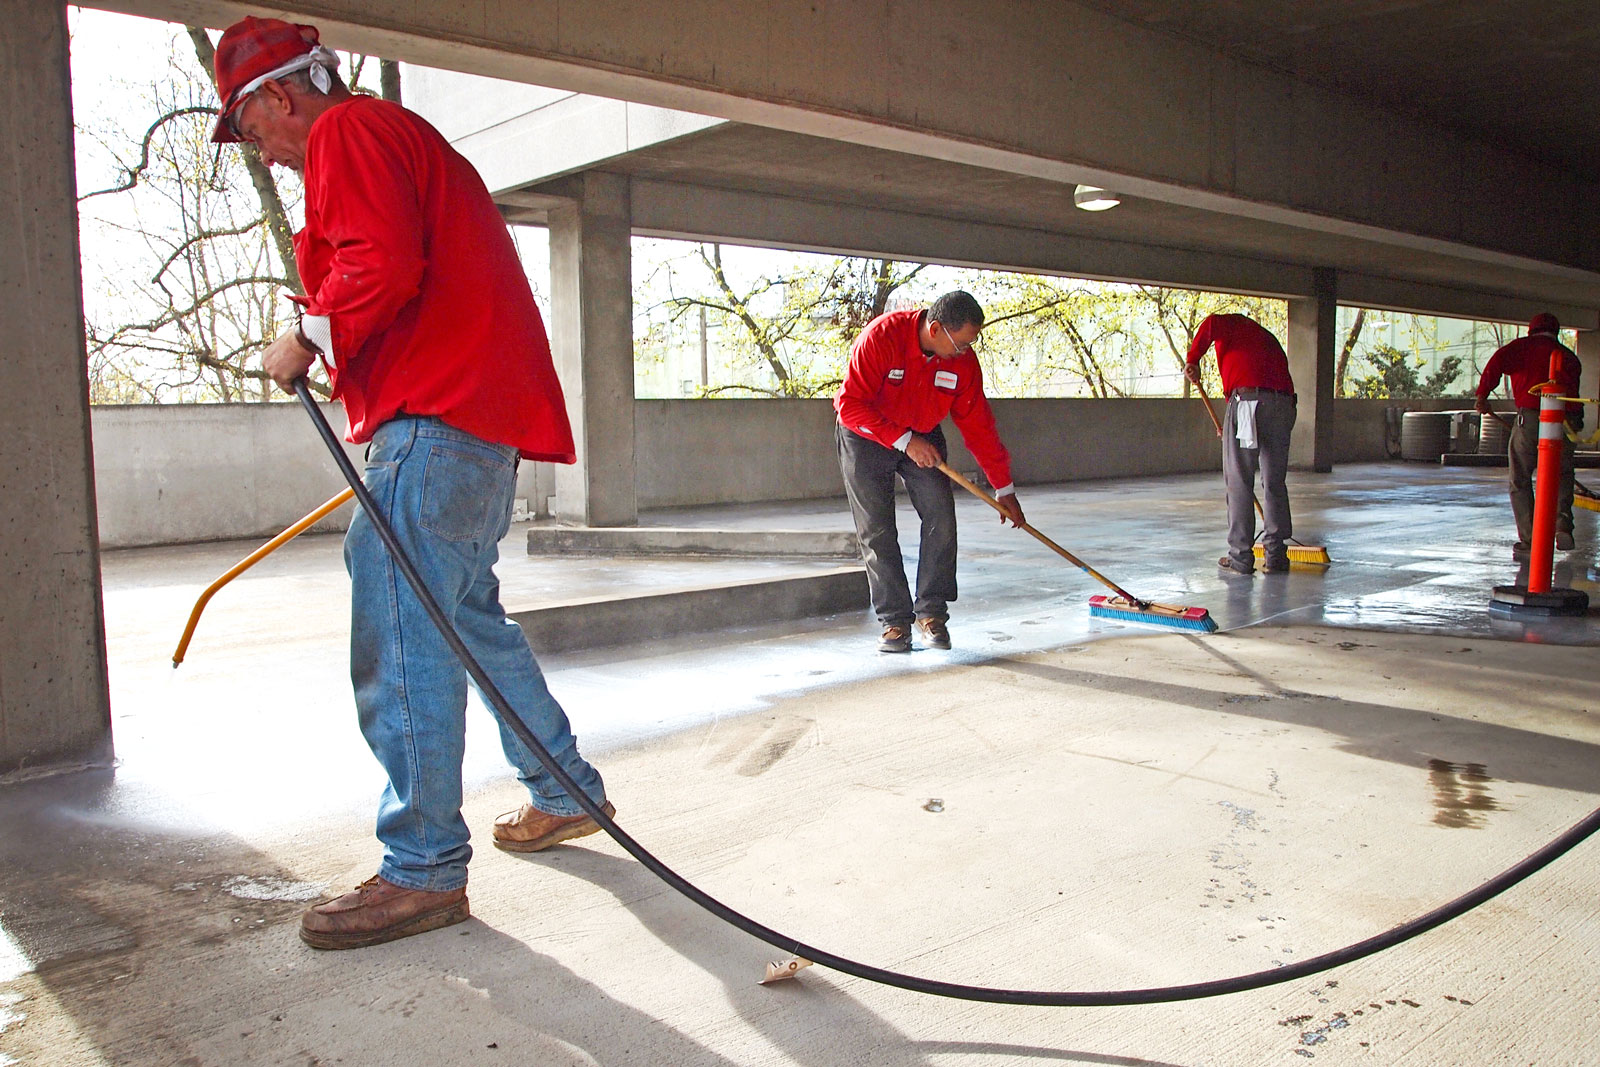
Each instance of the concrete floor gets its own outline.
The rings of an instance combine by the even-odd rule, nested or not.
[[[1593,682],[1599,617],[1529,625],[1489,619],[1488,588],[1516,577],[1501,472],[1388,463],[1293,479],[1301,536],[1329,544],[1334,567],[1252,579],[1222,574],[1219,487],[1209,476],[1024,489],[1032,523],[1143,597],[1209,607],[1224,631],[1208,638],[1089,619],[1084,601],[1099,588],[974,501],[961,501],[963,595],[951,619],[956,651],[879,656],[870,619],[850,617],[701,634],[547,660],[548,672],[631,833],[716,896],[797,937],[876,964],[954,981],[1046,989],[1122,988],[1209,979],[1276,966],[1363,938],[1447,900],[1520,858],[1592,809],[1600,792],[1600,711]],[[600,837],[519,859],[483,847],[473,866],[471,923],[366,951],[314,954],[294,937],[304,903],[362,880],[377,863],[369,816],[380,779],[355,729],[344,672],[345,592],[336,538],[299,541],[216,598],[180,671],[169,657],[193,596],[247,545],[123,551],[105,557],[105,596],[119,766],[0,788],[0,1064],[1263,1064],[1600,1063],[1594,902],[1600,847],[1589,842],[1484,908],[1407,945],[1312,980],[1188,1004],[1087,1010],[999,1007],[920,997],[813,968],[776,987],[755,985],[773,950],[709,918]],[[733,564],[528,560],[513,533],[504,567],[507,603],[728,578]],[[482,713],[473,715],[467,766],[469,822],[478,830],[519,800]],[[825,528],[849,523],[839,504],[662,513],[662,524]],[[1579,512],[1579,550],[1563,558],[1557,581],[1595,591],[1595,514]]]

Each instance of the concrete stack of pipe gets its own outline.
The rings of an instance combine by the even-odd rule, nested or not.
[[[1450,412],[1409,411],[1403,414],[1401,430],[1401,459],[1437,463],[1448,448],[1451,434],[1452,417]]]
[[[1505,455],[1508,449],[1509,429],[1497,418],[1490,417],[1481,419],[1480,423],[1478,451],[1483,454]]]

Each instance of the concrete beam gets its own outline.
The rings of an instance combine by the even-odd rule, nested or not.
[[[632,315],[631,231],[627,178],[591,171],[568,181],[563,191],[571,197],[549,211],[552,300],[552,347],[576,441],[577,464],[556,469],[556,517],[587,526],[627,526],[637,522]]]
[[[1591,307],[1582,307],[1355,273],[1340,271],[1338,275],[1339,302],[1344,305],[1407,313],[1493,321],[1525,323],[1539,312],[1548,311],[1558,316],[1563,325],[1580,330],[1600,330],[1600,312]]]
[[[1015,270],[1288,297],[1312,292],[1312,270],[1300,266],[1225,254],[1082,237],[933,216],[640,179],[632,182],[632,214],[636,234],[853,255],[881,256],[970,267]]]
[[[0,393],[0,530],[0,774],[46,764],[103,762],[112,756],[78,253],[66,11],[57,0],[18,0],[9,5],[0,49],[0,220],[0,325],[6,386]]]
[[[1595,187],[1570,174],[1248,63],[1205,45],[1063,0],[975,0],[956,11],[945,2],[767,0],[756,19],[742,0],[694,0],[689,4],[597,4],[576,0],[464,6],[455,0],[278,0],[275,11],[317,21],[330,44],[417,63],[699,113],[1059,181],[1098,184],[1140,197],[1563,275],[1600,266],[1600,247],[1588,237]],[[253,8],[228,0],[107,0],[106,7],[157,17],[221,25]]]
[[[1298,396],[1298,411],[1290,451],[1290,464],[1297,468],[1323,472],[1331,471],[1335,446],[1334,385],[1336,355],[1335,320],[1337,308],[1337,280],[1333,270],[1319,269],[1314,272],[1314,293],[1308,297],[1291,299],[1288,303],[1288,343],[1286,347],[1290,370]]]
[[[474,76],[407,66],[407,99],[425,102],[425,114],[476,167],[492,194],[534,184],[604,163],[608,159],[724,124],[725,120],[624,101],[570,93],[555,93]],[[519,89],[531,95],[522,105],[515,101]]]

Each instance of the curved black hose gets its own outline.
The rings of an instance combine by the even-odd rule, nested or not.
[[[1224,979],[1174,986],[1111,991],[1073,992],[1014,990],[958,984],[909,975],[858,962],[806,944],[763,925],[715,899],[672,870],[619,827],[566,773],[508,704],[442,612],[364,486],[358,473],[301,379],[294,383],[295,391],[362,506],[422,605],[496,714],[590,817],[631,855],[670,886],[722,920],[783,951],[849,975],[912,991],[973,1001],[1042,1006],[1115,1006],[1188,1000],[1243,991],[1299,979],[1390,948],[1461,915],[1530,876],[1600,829],[1600,808],[1530,856],[1471,891],[1426,914],[1364,941],[1291,965]]]

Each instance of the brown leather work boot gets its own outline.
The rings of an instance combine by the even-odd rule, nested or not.
[[[493,844],[503,851],[523,853],[539,851],[559,842],[599,832],[600,827],[589,815],[559,816],[542,812],[525,802],[519,809],[499,815],[493,826]],[[609,818],[615,815],[615,807],[608,801],[602,804],[602,810]]]
[[[898,624],[888,624],[884,627],[878,648],[879,652],[896,653],[909,653],[911,649],[911,633],[909,627]]]
[[[924,642],[929,648],[947,650],[951,648],[951,638],[945,621],[934,617],[923,617],[916,620],[916,626],[922,636]]]
[[[441,892],[405,889],[375,875],[349,893],[310,909],[302,917],[300,938],[315,949],[349,949],[378,944],[465,921],[470,915],[465,888]]]

